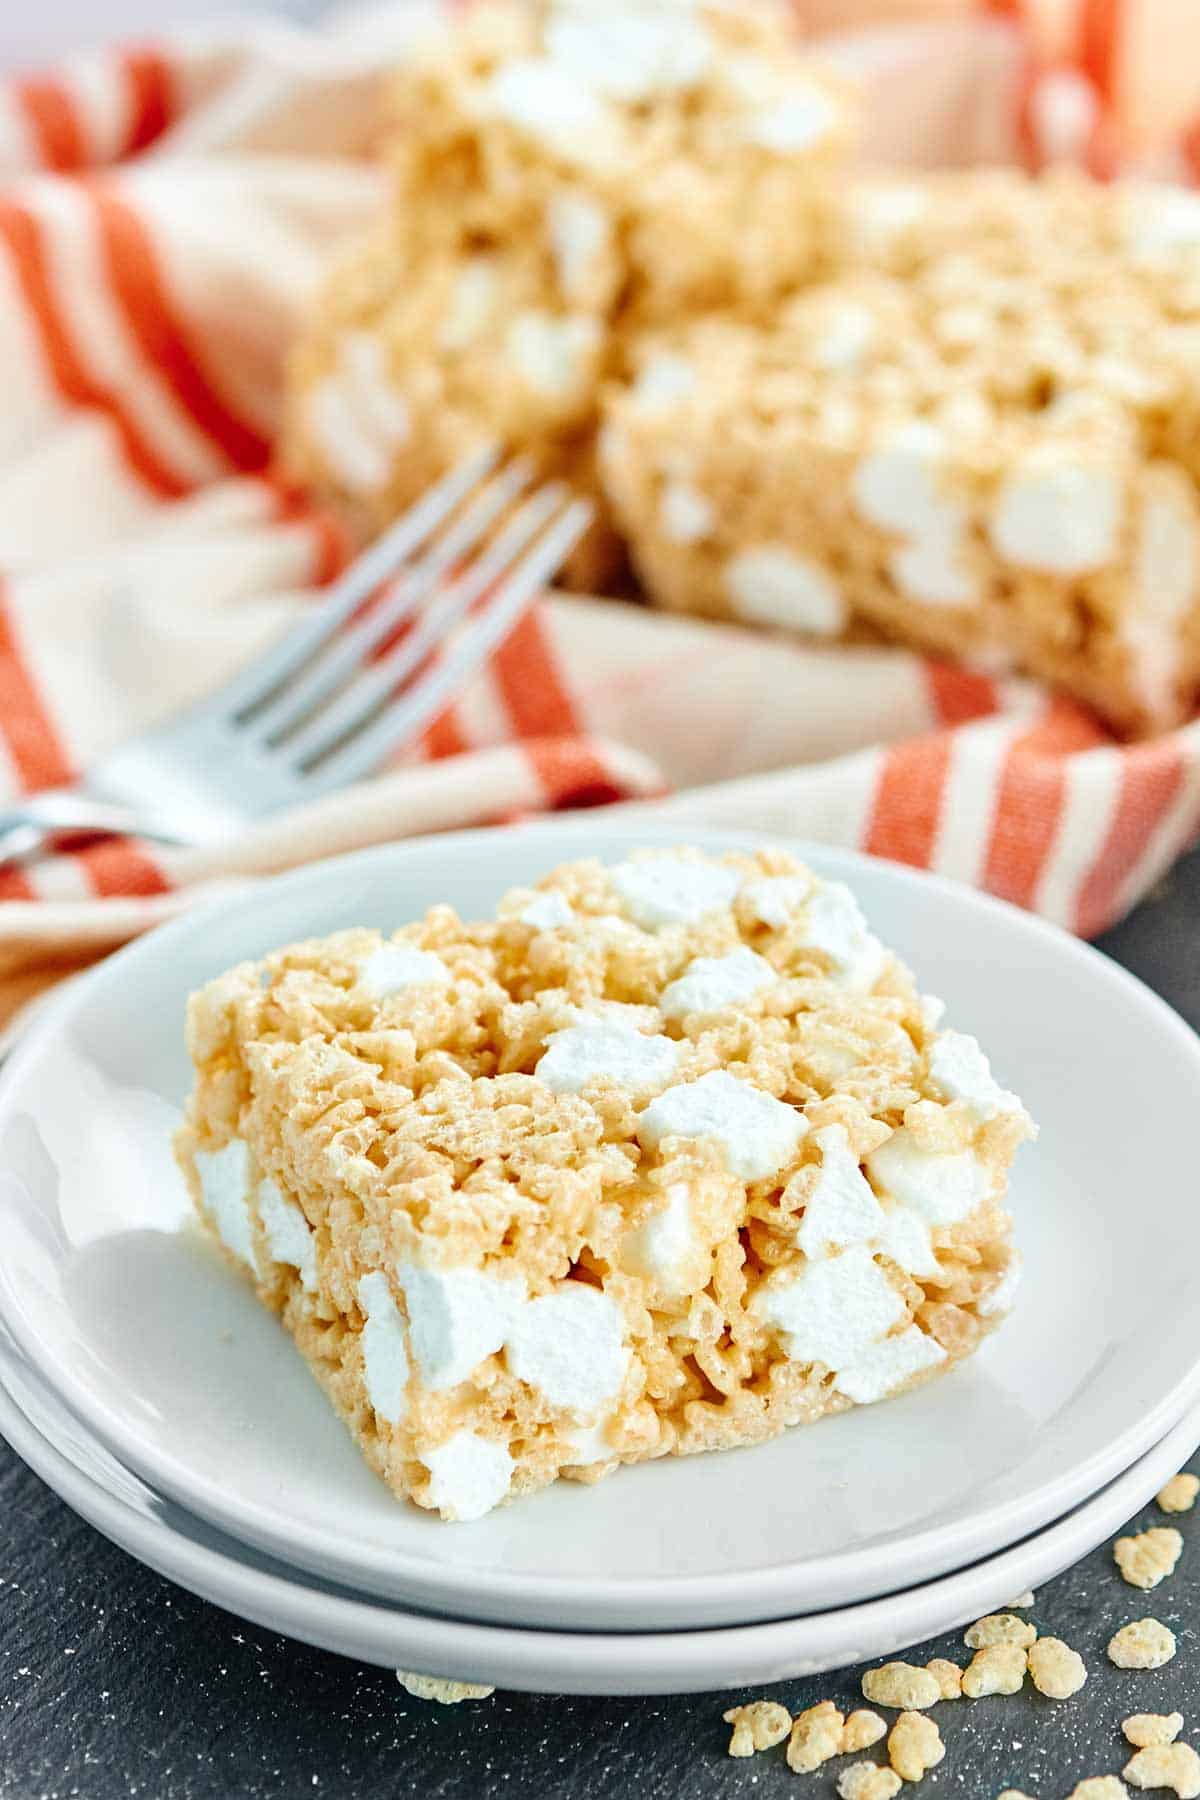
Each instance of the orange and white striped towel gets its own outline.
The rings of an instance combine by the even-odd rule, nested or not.
[[[337,526],[283,486],[270,466],[282,350],[327,257],[379,207],[380,183],[368,160],[383,78],[426,9],[408,3],[321,35],[272,24],[199,33],[79,62],[53,76],[0,87],[0,799],[68,780],[113,742],[203,693],[311,602],[346,554]],[[995,681],[894,650],[819,650],[607,601],[546,601],[462,699],[386,774],[328,805],[273,821],[199,853],[112,841],[0,876],[0,1020],[46,984],[224,883],[399,834],[504,820],[533,810],[627,800],[686,816],[855,845],[974,883],[1091,934],[1136,902],[1200,827],[1200,722],[1160,741],[1120,749],[1080,710],[1023,682]],[[1070,153],[1107,168],[1125,152],[1142,166],[1184,171],[1196,130],[1151,142],[1118,77],[1122,9],[1112,0],[1055,0],[1055,37],[1039,39],[1010,5],[928,0],[931,18],[840,36],[833,49],[880,91],[871,114],[877,155],[928,162]],[[1074,61],[1065,52],[1063,20],[1073,8],[1079,29]]]

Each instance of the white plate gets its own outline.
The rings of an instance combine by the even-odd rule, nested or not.
[[[666,1461],[623,1472],[594,1489],[564,1483],[469,1526],[450,1527],[392,1499],[366,1467],[274,1322],[193,1235],[178,1229],[185,1208],[167,1142],[189,1080],[180,1026],[186,992],[222,967],[286,940],[357,920],[389,926],[448,896],[470,917],[489,910],[502,889],[574,854],[621,855],[633,844],[685,834],[589,820],[408,843],[304,870],[148,937],[89,976],[35,1028],[0,1086],[0,1311],[29,1357],[126,1466],[229,1533],[328,1579],[453,1615],[539,1625],[650,1630],[744,1622],[863,1600],[966,1565],[1058,1518],[1126,1468],[1179,1419],[1200,1375],[1194,1287],[1200,1220],[1187,1179],[1200,1100],[1200,1048],[1194,1035],[1153,994],[1092,950],[1018,911],[890,864],[824,850],[807,852],[822,870],[851,880],[879,929],[992,1051],[1000,1076],[1026,1096],[1044,1135],[1020,1156],[1012,1199],[1031,1274],[1016,1317],[967,1366],[903,1399],[802,1429],[755,1451]],[[736,841],[728,834],[698,834],[712,847]]]
[[[253,1623],[363,1661],[535,1692],[644,1695],[757,1685],[880,1659],[1003,1606],[1027,1587],[1040,1587],[1119,1529],[1191,1455],[1200,1439],[1200,1404],[1122,1475],[1065,1518],[1012,1548],[949,1577],[870,1603],[791,1620],[730,1629],[630,1634],[538,1631],[435,1618],[391,1605],[375,1605],[296,1574],[219,1533],[144,1485],[73,1420],[35,1374],[0,1347],[0,1432],[64,1500],[108,1537],[152,1568]]]

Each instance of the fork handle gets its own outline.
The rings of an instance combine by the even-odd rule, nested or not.
[[[27,860],[45,848],[48,840],[57,833],[97,835],[137,835],[167,842],[180,842],[179,835],[156,820],[135,814],[131,809],[92,798],[85,794],[68,790],[47,790],[0,814],[0,867]]]

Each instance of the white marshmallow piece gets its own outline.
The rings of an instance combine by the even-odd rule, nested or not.
[[[299,1205],[286,1199],[275,1182],[265,1178],[259,1183],[258,1196],[259,1211],[270,1255],[273,1260],[296,1268],[305,1289],[311,1292],[317,1288],[316,1250],[314,1236]]]
[[[578,165],[604,160],[612,145],[612,121],[607,109],[584,83],[549,58],[510,59],[501,65],[489,81],[483,102],[485,110],[541,144],[562,160]]]
[[[560,317],[540,309],[526,309],[513,319],[507,335],[508,355],[523,379],[534,391],[549,397],[562,397],[575,388],[598,341],[599,329],[595,319],[578,315]]]
[[[1170,720],[1178,704],[1177,682],[1181,651],[1179,627],[1195,600],[1200,579],[1200,556],[1196,518],[1181,506],[1158,496],[1147,501],[1142,511],[1135,555],[1136,609],[1125,622],[1124,637],[1131,653],[1135,680],[1145,708],[1152,717]]]
[[[1060,575],[1082,574],[1105,566],[1115,556],[1123,509],[1121,492],[1115,476],[1105,468],[1073,460],[1052,449],[1033,450],[1000,489],[989,526],[991,540],[999,554],[1014,564]]]
[[[889,566],[899,588],[910,597],[932,606],[949,607],[970,605],[978,598],[978,588],[962,557],[966,516],[962,509],[946,503],[942,524],[907,542],[891,554]]]
[[[737,872],[718,864],[659,854],[621,863],[609,869],[611,881],[634,922],[650,931],[666,925],[695,923],[713,911],[730,905],[741,881]]]
[[[710,535],[716,522],[712,505],[703,494],[690,483],[679,478],[665,483],[660,498],[660,520],[664,535],[672,542],[683,544],[698,542]]]
[[[885,440],[857,466],[852,479],[852,496],[858,511],[867,521],[881,529],[910,537],[922,537],[942,525],[945,503],[940,487],[946,448],[944,433],[926,420],[913,420],[889,433]]]
[[[617,1454],[608,1437],[608,1420],[603,1418],[593,1424],[576,1427],[565,1436],[570,1453],[567,1466],[587,1467],[615,1459]]]
[[[515,1377],[537,1388],[552,1405],[590,1419],[621,1390],[630,1357],[624,1342],[624,1319],[611,1297],[581,1282],[565,1281],[550,1292],[523,1305],[510,1330],[506,1352],[507,1367]]]
[[[696,373],[693,365],[685,359],[675,354],[660,352],[650,357],[640,369],[630,392],[640,408],[666,405],[689,396],[696,388]]]
[[[407,403],[394,387],[383,343],[368,332],[348,333],[339,344],[336,369],[313,388],[308,399],[310,431],[336,479],[352,493],[369,493],[379,490],[388,480],[394,453],[411,435],[411,421]]]
[[[878,1241],[880,1250],[907,1273],[919,1279],[936,1276],[939,1272],[939,1265],[933,1247],[929,1223],[912,1209],[893,1201],[883,1211],[884,1225]]]
[[[847,614],[846,602],[831,576],[819,565],[780,545],[764,544],[738,553],[726,563],[722,578],[725,589],[739,618],[821,636],[835,636],[844,626]]]
[[[371,953],[359,967],[358,983],[373,999],[381,1000],[414,986],[446,986],[451,978],[448,970],[438,955],[404,944],[388,943]]]
[[[1019,1252],[1013,1250],[1010,1260],[999,1282],[984,1298],[977,1303],[976,1310],[981,1317],[992,1317],[1008,1313],[1012,1309],[1023,1274],[1023,1262]]]
[[[742,945],[722,957],[699,957],[692,960],[685,972],[662,991],[659,1001],[660,1010],[666,1019],[680,1019],[691,1013],[713,1013],[734,1005],[776,983],[778,976],[771,964],[746,946]]]
[[[638,1137],[644,1148],[654,1152],[667,1138],[713,1139],[721,1146],[730,1172],[747,1183],[768,1178],[790,1162],[809,1124],[798,1110],[720,1069],[693,1081],[669,1088],[648,1105],[639,1120]]]
[[[589,1081],[604,1076],[631,1092],[661,1087],[673,1077],[678,1062],[679,1046],[666,1036],[644,1034],[632,1026],[610,1019],[576,1025],[554,1033],[533,1074],[554,1092],[578,1094]]]
[[[821,1171],[796,1233],[796,1243],[813,1262],[852,1245],[880,1241],[886,1227],[883,1209],[862,1173],[859,1162],[850,1150],[848,1135],[843,1125],[831,1125],[817,1132],[815,1140],[822,1152]]]
[[[1001,1088],[992,1074],[988,1059],[975,1038],[967,1034],[949,1030],[940,1034],[931,1047],[928,1059],[928,1071],[931,1084],[943,1099],[964,1102],[975,1122],[984,1123],[1002,1114],[1023,1110],[1016,1095]]]
[[[844,883],[827,882],[821,884],[808,902],[799,941],[823,952],[831,961],[837,979],[854,991],[867,992],[875,985],[887,961],[887,954],[881,943],[869,930],[856,898]]]
[[[392,1296],[386,1275],[378,1270],[360,1277],[356,1290],[357,1299],[366,1317],[361,1336],[365,1383],[369,1400],[376,1413],[389,1424],[396,1424],[405,1415],[408,1405],[408,1384],[410,1369],[405,1339],[404,1320]]]
[[[611,232],[608,216],[597,203],[581,195],[568,193],[555,195],[548,208],[547,227],[560,289],[565,299],[572,302],[586,294],[590,274],[597,258],[610,242]]]
[[[795,84],[787,95],[762,108],[745,125],[744,134],[751,143],[779,155],[797,154],[810,148],[829,132],[836,122],[837,115],[828,97],[817,88]]]
[[[905,1305],[867,1246],[855,1245],[830,1258],[805,1265],[799,1272],[771,1277],[752,1302],[754,1311],[779,1333],[789,1358],[797,1363],[819,1363],[834,1373],[856,1364],[905,1314]]]
[[[439,341],[445,349],[460,350],[477,340],[491,321],[498,295],[498,286],[493,258],[485,256],[475,256],[468,261],[455,283],[451,293],[448,310],[439,330]]]
[[[772,929],[780,929],[791,923],[812,891],[813,884],[809,876],[785,875],[774,877],[766,877],[749,882],[741,889],[741,897],[755,920]]]
[[[636,102],[691,88],[705,75],[712,61],[714,45],[700,22],[681,13],[660,14],[653,9],[616,6],[597,14],[552,16],[545,32],[546,47],[554,63],[579,83],[614,101]]]
[[[464,1523],[477,1520],[492,1510],[509,1492],[515,1466],[512,1457],[504,1446],[466,1430],[460,1430],[435,1449],[423,1451],[420,1459],[431,1473],[428,1494],[431,1504],[451,1520]]]
[[[885,1398],[920,1374],[945,1362],[948,1354],[936,1341],[913,1324],[898,1334],[886,1338],[866,1350],[849,1365],[837,1372],[836,1386],[839,1392],[858,1404],[870,1404]]]
[[[566,927],[573,923],[575,915],[570,905],[560,893],[550,890],[536,894],[518,916],[520,922],[537,930],[545,930]]]
[[[689,1187],[684,1182],[670,1184],[662,1198],[664,1203],[626,1237],[622,1252],[622,1265],[652,1284],[662,1297],[677,1298],[690,1291],[693,1275],[698,1272],[698,1264],[707,1269],[708,1263],[696,1231]]]
[[[216,1152],[197,1151],[195,1158],[204,1204],[221,1240],[236,1258],[253,1273],[258,1274],[250,1206],[249,1148],[243,1140],[236,1137]]]
[[[989,1172],[972,1152],[932,1152],[919,1147],[908,1128],[902,1127],[866,1159],[866,1167],[873,1181],[889,1196],[918,1213],[931,1226],[951,1226],[968,1216],[990,1193]]]
[[[519,1275],[500,1277],[472,1269],[430,1270],[402,1262],[397,1271],[408,1312],[411,1348],[425,1386],[435,1391],[451,1388],[468,1378],[479,1363],[502,1348],[525,1299],[525,1282]]]

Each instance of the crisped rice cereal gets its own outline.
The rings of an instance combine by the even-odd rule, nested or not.
[[[727,1710],[722,1718],[733,1727],[728,1750],[729,1755],[736,1758],[747,1757],[778,1744],[787,1736],[792,1724],[792,1718],[786,1707],[777,1702],[766,1700],[759,1700]]]
[[[1183,1715],[1178,1712],[1165,1715],[1149,1714],[1136,1714],[1128,1716],[1122,1723],[1122,1731],[1129,1742],[1136,1747],[1140,1748],[1171,1743],[1177,1738],[1183,1726]]]
[[[923,1710],[936,1704],[941,1697],[940,1685],[936,1677],[925,1669],[899,1661],[895,1661],[863,1673],[861,1686],[864,1697],[874,1704],[906,1710]]]
[[[560,867],[536,890],[514,890],[492,920],[466,925],[445,905],[391,937],[356,928],[239,966],[192,997],[187,1028],[197,1079],[177,1148],[199,1214],[282,1320],[371,1464],[397,1492],[449,1519],[468,1520],[560,1476],[591,1481],[623,1462],[761,1442],[792,1425],[904,1391],[966,1355],[1010,1306],[1016,1266],[1004,1200],[1008,1163],[1031,1127],[1019,1101],[996,1083],[975,1040],[937,1026],[905,971],[871,933],[847,888],[820,881],[776,851],[712,858],[672,851]],[[918,1708],[940,1697],[934,1676],[913,1669],[884,1703]]]
[[[962,1696],[962,1667],[947,1658],[934,1658],[926,1666],[928,1671],[938,1681],[941,1700],[953,1700]]]
[[[1155,1669],[1163,1666],[1175,1656],[1177,1645],[1173,1632],[1159,1621],[1150,1617],[1129,1623],[1112,1637],[1107,1647],[1110,1660],[1118,1667],[1132,1669]]]
[[[1172,1788],[1180,1800],[1196,1800],[1200,1793],[1200,1756],[1190,1744],[1174,1742],[1140,1748],[1123,1769],[1123,1777],[1136,1788]]]
[[[1170,1479],[1159,1492],[1156,1497],[1157,1504],[1165,1513],[1176,1514],[1190,1511],[1195,1504],[1200,1487],[1200,1478],[1191,1473],[1181,1472]]]
[[[1114,1546],[1114,1558],[1124,1580],[1131,1585],[1146,1590],[1154,1588],[1172,1573],[1182,1551],[1183,1543],[1181,1534],[1174,1528],[1155,1527],[1138,1534],[1117,1539]]]
[[[997,1694],[1007,1695],[1019,1692],[1023,1684],[1027,1665],[1027,1653],[1024,1647],[1009,1643],[997,1643],[979,1649],[962,1675],[962,1691],[965,1696],[974,1699]]]
[[[786,1755],[789,1768],[798,1773],[810,1773],[848,1748],[845,1742],[845,1721],[843,1713],[828,1699],[799,1714],[792,1725]]]
[[[841,1800],[891,1800],[900,1790],[902,1784],[901,1777],[891,1768],[865,1761],[849,1765],[837,1778],[837,1792]]]
[[[921,1712],[908,1711],[901,1714],[888,1735],[888,1752],[892,1767],[907,1782],[918,1782],[929,1769],[937,1766],[945,1757],[945,1749],[937,1724]]]
[[[1011,1614],[995,1614],[985,1616],[968,1628],[964,1635],[964,1643],[974,1650],[998,1644],[1015,1644],[1026,1648],[1033,1643],[1038,1635],[1034,1625]]]
[[[1087,1670],[1080,1655],[1056,1637],[1039,1638],[1028,1650],[1027,1655],[1029,1673],[1035,1687],[1044,1696],[1059,1700],[1069,1698],[1083,1687],[1087,1679]]]

